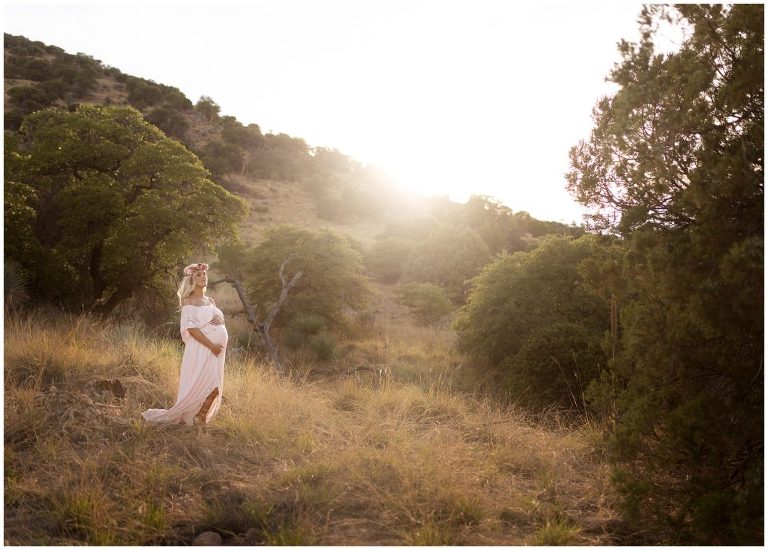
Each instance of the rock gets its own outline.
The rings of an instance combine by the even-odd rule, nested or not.
[[[197,536],[194,540],[193,543],[194,546],[218,546],[222,544],[222,540],[221,536],[217,533],[212,531],[206,531]]]

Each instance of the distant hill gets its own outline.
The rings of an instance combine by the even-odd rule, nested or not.
[[[282,133],[263,134],[258,124],[245,125],[232,116],[221,116],[219,107],[212,98],[203,96],[195,104],[177,88],[127,74],[84,53],[69,54],[59,47],[5,33],[5,131],[17,131],[26,114],[51,106],[70,109],[81,103],[108,105],[129,105],[140,111],[145,118],[199,156],[219,184],[248,201],[252,209],[243,229],[244,238],[258,239],[259,228],[280,223],[295,223],[300,225],[334,227],[364,242],[401,230],[408,220],[428,218],[439,223],[467,223],[483,236],[483,229],[490,236],[501,215],[502,224],[513,228],[514,242],[490,245],[492,250],[529,248],[540,237],[549,233],[580,234],[580,228],[535,219],[524,212],[515,212],[490,198],[482,203],[490,219],[478,220],[469,207],[441,198],[424,198],[399,189],[375,171],[333,148],[309,146],[303,139]],[[472,227],[472,218],[482,227]]]

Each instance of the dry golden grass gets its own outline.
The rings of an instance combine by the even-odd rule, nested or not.
[[[188,544],[200,531],[215,530],[230,544],[306,545],[367,545],[390,544],[433,545],[606,544],[617,542],[610,530],[616,517],[607,486],[608,470],[593,446],[589,428],[543,427],[513,408],[453,390],[451,339],[446,331],[392,325],[357,346],[382,353],[381,333],[387,337],[386,361],[395,364],[394,355],[411,355],[410,368],[434,369],[411,378],[395,369],[381,384],[364,376],[280,377],[245,353],[227,360],[222,411],[205,431],[192,427],[148,425],[139,420],[142,409],[173,403],[182,349],[179,341],[155,338],[133,325],[104,323],[90,317],[35,313],[29,316],[5,316],[5,538],[7,544]],[[95,380],[120,378],[128,392],[123,400],[97,388]]]

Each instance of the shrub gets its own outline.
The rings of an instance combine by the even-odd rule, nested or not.
[[[217,140],[214,140],[207,143],[201,152],[200,156],[207,168],[214,174],[219,176],[233,172],[239,172],[243,169],[244,157],[243,151],[239,146]]]
[[[491,258],[488,248],[475,232],[463,226],[456,227],[445,225],[435,230],[425,241],[415,245],[403,270],[403,280],[410,282],[429,282],[442,286],[453,301],[457,303],[464,302],[468,283]]]
[[[335,343],[332,337],[327,333],[324,332],[311,336],[308,341],[309,348],[314,352],[317,359],[322,362],[326,362],[332,359],[335,354]]]
[[[486,358],[491,365],[500,365],[517,354],[533,330],[562,322],[579,324],[590,334],[600,339],[610,325],[610,303],[603,297],[597,295],[580,274],[579,265],[594,254],[597,243],[591,235],[576,239],[561,237],[548,237],[533,251],[501,255],[474,280],[467,304],[462,308],[456,322],[460,348],[479,357]]]
[[[444,290],[440,287],[431,283],[409,283],[411,284],[402,285],[398,288],[399,302],[409,308],[411,312],[419,321],[423,325],[435,325],[451,311],[453,307]]]
[[[282,340],[285,345],[294,351],[308,342],[310,337],[326,330],[327,322],[325,318],[319,315],[311,314],[298,313],[291,318],[286,325],[282,333]]]
[[[601,348],[598,337],[575,323],[560,322],[547,326],[538,327],[527,336],[519,352],[502,362],[502,367],[507,374],[508,386],[511,397],[530,409],[542,409],[553,405],[559,408],[582,411],[586,409],[585,391],[591,382],[598,377],[601,367],[605,367],[606,358]]]
[[[373,246],[366,259],[367,266],[370,273],[378,280],[385,283],[396,283],[402,274],[404,265],[414,247],[414,242],[400,237],[385,237],[376,241]]]
[[[162,106],[154,109],[144,117],[147,121],[161,129],[167,135],[179,139],[184,139],[189,128],[189,123],[182,113],[175,109],[166,106]]]

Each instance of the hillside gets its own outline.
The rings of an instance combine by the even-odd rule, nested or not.
[[[385,229],[387,223],[422,216],[431,216],[446,209],[445,199],[428,199],[400,189],[368,168],[333,148],[307,145],[303,139],[282,134],[263,134],[257,123],[245,125],[232,116],[221,116],[219,107],[211,97],[201,97],[195,104],[176,88],[126,74],[83,53],[71,55],[56,47],[5,33],[5,130],[16,131],[25,115],[48,106],[70,108],[81,103],[105,105],[129,105],[139,110],[146,120],[157,126],[169,136],[180,141],[201,158],[219,184],[247,200],[251,208],[243,233],[246,238],[258,239],[258,230],[269,225],[292,223],[314,227],[332,227],[368,244]],[[522,212],[511,213],[522,234],[535,239],[547,233],[577,234],[581,230],[557,223],[537,220]],[[448,200],[451,209],[461,206]]]

